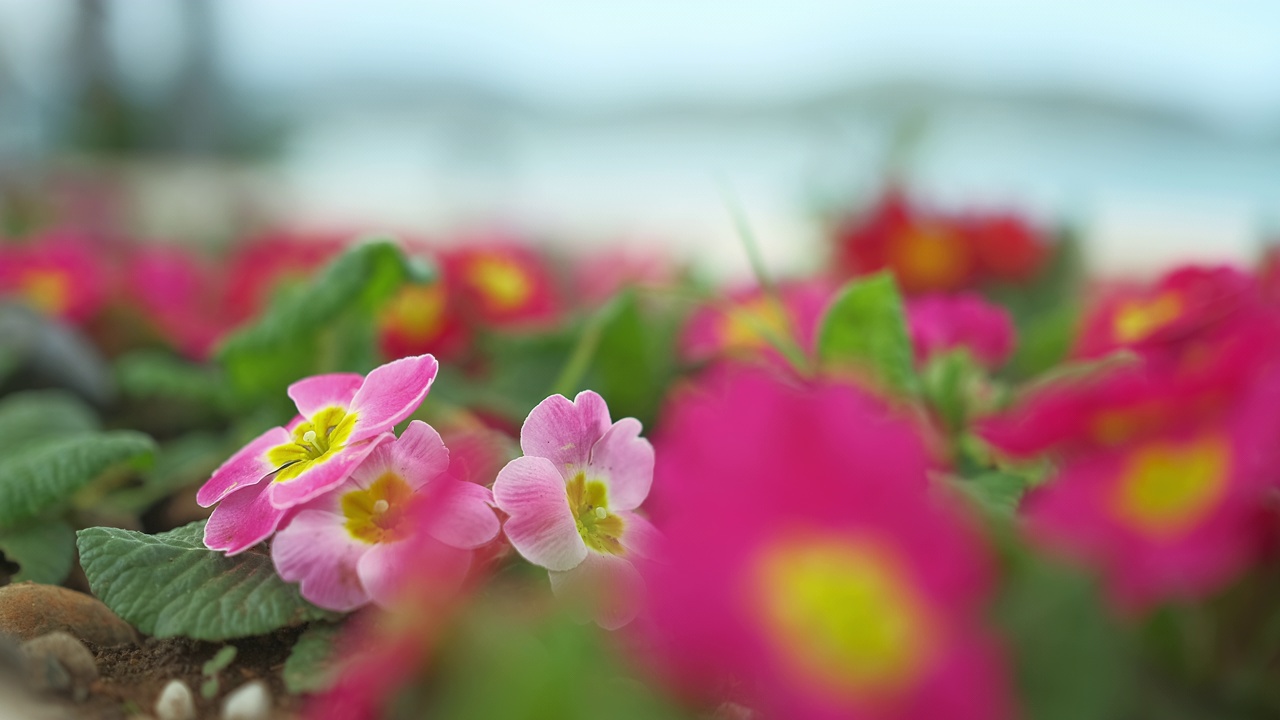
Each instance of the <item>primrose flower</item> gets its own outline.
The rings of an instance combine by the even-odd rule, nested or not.
[[[137,249],[129,258],[125,270],[126,292],[162,335],[184,354],[198,359],[207,357],[213,346],[230,325],[223,316],[219,293],[219,282],[210,265],[180,247],[151,246]]]
[[[469,340],[470,330],[462,323],[458,313],[458,301],[444,276],[428,285],[406,284],[386,303],[379,316],[379,340],[384,355],[393,358],[430,352],[443,359],[456,355],[465,348]]]
[[[373,370],[366,378],[350,372],[317,376],[295,382],[287,390],[301,414],[287,426],[272,428],[256,438],[217,469],[196,495],[202,508],[218,503],[206,527],[205,543],[209,548],[235,554],[250,548],[274,532],[288,510],[339,486],[378,445],[392,438],[392,426],[408,417],[424,400],[439,368],[431,354],[395,360]]]
[[[464,310],[472,314],[475,321],[492,326],[509,327],[545,323],[555,319],[560,309],[551,274],[542,259],[529,248],[510,242],[498,241],[467,246],[447,254],[443,260],[444,272],[458,287]]]
[[[970,286],[976,277],[977,261],[973,247],[962,229],[942,218],[929,218],[915,211],[900,191],[890,189],[870,212],[845,224],[837,232],[838,263],[847,275],[861,275],[888,269],[894,273],[903,292],[910,294],[955,291]]]
[[[43,314],[77,324],[90,320],[103,306],[107,297],[108,276],[101,253],[95,252],[88,242],[75,236],[58,234],[41,237],[32,245],[0,246],[0,295],[15,295]]]
[[[945,497],[927,492],[930,456],[914,422],[892,415],[880,401],[852,386],[828,383],[800,386],[761,369],[732,368],[675,398],[657,439],[655,522],[673,552],[659,562],[641,564],[652,591],[648,618],[660,661],[675,683],[716,700],[725,687],[736,688],[732,700],[765,717],[810,719],[991,720],[1009,715],[1009,696],[999,658],[980,623],[993,580],[991,559],[958,509],[939,504]]]
[[[1280,467],[1274,447],[1280,428],[1274,409],[1280,401],[1280,377],[1271,378],[1237,406],[1199,423],[1183,421],[1177,426],[1109,449],[1067,458],[1055,476],[1025,497],[1022,506],[1034,537],[1100,568],[1120,606],[1138,611],[1167,598],[1197,598],[1213,592],[1238,576],[1260,553],[1265,535],[1267,509],[1265,500]],[[1166,412],[1187,414],[1188,409],[1174,404]]]
[[[227,309],[232,320],[239,321],[256,316],[280,290],[303,282],[341,250],[343,243],[337,235],[310,236],[285,232],[278,232],[251,239],[239,246],[229,260],[227,299]]]
[[[451,566],[460,578],[471,563],[469,551],[497,537],[500,523],[491,507],[492,493],[483,486],[449,477],[449,452],[438,433],[428,424],[414,420],[398,439],[379,444],[349,476],[333,490],[298,507],[296,514],[275,536],[271,550],[275,566],[283,579],[299,583],[302,596],[318,606],[344,612],[372,602],[389,605],[399,592],[398,579],[413,572],[424,542],[434,541],[454,550]],[[447,507],[429,527],[417,527],[408,511],[416,495],[438,494]],[[413,532],[425,532],[427,537],[414,539]]]
[[[612,422],[604,399],[593,391],[582,391],[572,402],[559,394],[547,398],[531,411],[520,432],[521,448],[525,456],[512,460],[499,473],[492,489],[497,506],[510,516],[504,530],[513,547],[529,562],[549,569],[553,592],[585,605],[601,626],[611,630],[626,624],[636,615],[642,582],[631,560],[652,553],[656,537],[650,522],[635,512],[648,495],[653,476],[654,454],[651,444],[640,436],[641,424],[632,417]]]
[[[820,319],[831,296],[831,289],[826,282],[816,280],[784,284],[779,287],[781,305],[759,288],[753,287],[740,289],[730,293],[725,302],[709,304],[696,311],[690,319],[681,337],[681,352],[688,360],[698,361],[727,356],[772,355],[773,349],[768,339],[768,332],[780,338],[795,337],[803,348],[813,348]]]
[[[907,305],[908,322],[917,362],[922,363],[935,354],[961,347],[968,349],[979,363],[989,368],[996,368],[1003,364],[1013,350],[1015,332],[1010,314],[1004,308],[988,303],[975,293],[961,293],[954,295],[929,295],[910,300]]]

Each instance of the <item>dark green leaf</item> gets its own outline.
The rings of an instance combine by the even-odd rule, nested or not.
[[[186,361],[167,352],[153,351],[137,351],[119,358],[115,365],[117,383],[124,394],[136,398],[170,398],[220,409],[226,400],[222,376],[209,368]]]
[[[28,520],[66,506],[74,492],[87,485],[107,470],[126,462],[140,465],[150,460],[155,448],[155,442],[144,434],[128,431],[114,431],[103,433],[86,432],[44,441],[8,455],[0,463],[0,529],[12,527]]]
[[[914,367],[914,355],[907,328],[902,300],[892,276],[886,272],[871,277],[852,280],[842,288],[826,311],[819,327],[818,338],[818,357],[825,369],[851,367],[871,374],[871,379],[900,394],[914,395],[918,390],[918,381]]]
[[[335,675],[333,656],[334,645],[339,635],[340,626],[327,623],[318,623],[305,630],[295,644],[285,664],[283,671],[283,679],[288,693],[295,694],[320,692],[331,686]]]
[[[204,522],[198,522],[155,536],[114,528],[99,527],[82,530],[77,533],[81,562],[94,594],[117,614],[146,634],[158,637],[182,636],[201,640],[218,641],[263,634],[282,628],[335,616],[304,601],[294,586],[283,581],[276,573],[269,556],[254,549],[232,558],[206,548],[203,543]]]
[[[96,415],[86,404],[74,395],[61,391],[50,390],[13,393],[0,402],[0,457],[19,450],[36,441],[51,437],[72,435],[78,433],[99,430],[100,424]]]
[[[75,532],[67,523],[58,519],[39,519],[17,528],[0,532],[0,550],[10,562],[18,563],[20,571],[11,578],[13,582],[30,581],[45,584],[58,584],[65,580],[74,562]]]
[[[1011,514],[1015,512],[1027,487],[1026,479],[1010,473],[993,470],[973,477],[959,478],[955,481],[959,487],[989,510],[1005,514]]]

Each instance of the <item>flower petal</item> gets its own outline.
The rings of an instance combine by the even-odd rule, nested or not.
[[[273,533],[287,511],[271,505],[268,497],[269,483],[260,483],[227,495],[215,508],[205,527],[204,540],[206,547],[233,555],[240,553],[260,543]]]
[[[647,439],[639,437],[642,427],[640,422],[633,418],[623,418],[611,426],[593,446],[589,462],[592,478],[603,480],[608,488],[608,502],[611,510],[632,510],[639,506],[648,495],[652,483],[654,468],[654,449]]]
[[[424,535],[405,540],[375,545],[360,560],[357,570],[361,583],[375,603],[384,606],[394,603],[407,587],[416,583],[428,583],[432,593],[451,594],[460,588],[470,567],[472,553],[442,544]]]
[[[416,420],[410,423],[397,440],[385,447],[390,454],[391,466],[415,491],[447,471],[450,464],[450,454],[439,434],[433,427],[424,422]]]
[[[546,458],[567,478],[577,469],[586,465],[590,457],[591,448],[607,431],[611,423],[608,407],[602,397],[593,391],[583,391],[571,402],[562,395],[552,395],[541,402],[530,412],[521,429],[520,442],[523,455]]]
[[[528,561],[549,569],[562,571],[571,569],[583,561],[587,554],[587,548],[579,533],[568,503],[564,480],[550,461],[544,458],[526,456],[511,461],[499,473],[493,488],[496,505],[510,516],[505,525],[505,531],[514,548]]]
[[[449,478],[444,478],[433,483],[431,502],[439,503],[439,508],[433,511],[434,516],[428,530],[430,535],[444,544],[461,549],[471,549],[487,543],[496,538],[501,526],[496,513],[492,510],[493,493],[482,486]]]
[[[622,511],[616,513],[623,521],[623,533],[619,539],[623,547],[628,552],[644,558],[655,559],[662,557],[663,538],[660,532],[648,519],[633,512]]]
[[[266,454],[273,447],[290,442],[290,436],[284,428],[276,427],[265,432],[253,440],[221,465],[198,491],[196,498],[199,506],[208,507],[221,500],[236,490],[256,484],[277,469],[267,459]]]
[[[352,443],[387,431],[413,413],[424,400],[437,373],[438,363],[431,354],[399,359],[376,368],[366,377],[350,404],[350,409],[359,415],[351,439]]]
[[[290,385],[287,391],[301,415],[309,418],[320,410],[330,407],[348,408],[364,380],[363,376],[353,373],[334,373],[305,378]]]
[[[282,482],[270,481],[268,496],[272,504],[279,508],[289,508],[308,501],[334,488],[351,476],[353,471],[381,444],[394,438],[393,433],[387,432],[363,442],[348,445],[327,460],[311,467],[292,479]]]
[[[642,605],[645,589],[643,579],[632,563],[622,557],[591,552],[585,560],[570,571],[549,573],[553,594],[567,602],[571,612],[581,620],[593,620],[603,629],[614,630],[623,627],[636,617]]]
[[[287,526],[278,533],[272,543],[271,554],[277,571],[285,581],[300,583],[300,592],[303,597],[319,607],[343,612],[352,610],[370,601],[357,573],[358,562],[374,547],[353,538],[345,529],[343,515],[308,509],[298,513]]]

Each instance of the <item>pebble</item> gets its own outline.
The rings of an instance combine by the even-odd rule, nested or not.
[[[18,676],[24,673],[26,665],[24,656],[21,651],[20,642],[14,637],[4,633],[0,633],[0,678]]]
[[[166,684],[156,701],[154,709],[155,715],[158,720],[195,720],[196,712],[193,694],[189,687],[181,680],[172,679]]]
[[[260,680],[255,680],[239,687],[227,696],[223,703],[222,720],[268,720],[271,710],[271,696],[266,684]]]
[[[0,633],[9,633],[24,642],[57,631],[63,631],[85,642],[100,646],[111,646],[137,642],[137,635],[133,629],[96,598],[67,588],[26,582],[0,587]]]
[[[79,640],[67,633],[58,631],[22,643],[21,649],[27,663],[27,675],[33,690],[70,695],[79,702],[88,696],[89,686],[100,676],[93,655]]]

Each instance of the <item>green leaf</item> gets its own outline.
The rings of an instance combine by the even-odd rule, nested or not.
[[[842,288],[826,311],[819,327],[818,338],[818,358],[824,368],[853,367],[871,374],[873,380],[899,394],[912,395],[918,393],[918,380],[914,367],[914,354],[908,333],[902,299],[890,273],[879,273],[870,277],[852,280]]]
[[[98,430],[100,425],[96,415],[85,403],[75,396],[60,390],[15,392],[0,402],[0,457],[25,447],[33,442],[47,438]]]
[[[341,626],[327,623],[317,623],[304,631],[295,644],[283,668],[283,678],[287,691],[292,694],[320,692],[329,688],[335,679],[336,669],[333,662],[333,651]]]
[[[150,437],[133,431],[114,431],[103,433],[82,433],[40,442],[0,460],[0,529],[12,527],[25,521],[66,506],[74,492],[85,486],[111,468],[127,462],[138,466],[150,460],[156,444]]]
[[[643,312],[638,298],[634,292],[626,292],[618,297],[616,310],[601,332],[593,374],[597,382],[592,384],[607,401],[615,417],[636,417],[648,427],[652,427],[668,387],[676,376],[676,345],[681,319],[678,313],[653,311]]]
[[[1016,510],[1027,487],[1027,480],[1014,474],[1000,471],[991,471],[967,478],[959,478],[955,481],[967,494],[989,510],[1011,516]]]
[[[66,579],[74,562],[75,532],[68,524],[58,519],[44,519],[35,521],[14,529],[0,532],[0,550],[8,560],[19,565],[21,570],[12,577],[12,582],[30,581],[45,584],[58,584]]]
[[[220,435],[209,433],[188,433],[161,444],[153,465],[144,475],[140,485],[120,489],[110,493],[104,500],[113,510],[125,513],[140,513],[179,489],[204,482],[234,449],[228,446],[228,440]]]
[[[201,673],[205,676],[215,676],[230,665],[236,658],[238,651],[236,647],[232,645],[228,645],[223,647],[210,659],[202,665]]]
[[[1122,715],[1134,682],[1132,655],[1123,632],[1103,606],[1094,582],[1072,571],[1025,556],[1015,562],[997,607],[996,619],[1012,649],[1010,664],[1015,670],[1024,717],[1033,720],[1107,720]]]
[[[200,521],[156,536],[114,528],[98,527],[78,531],[78,541],[81,563],[94,594],[122,618],[146,634],[162,638],[179,636],[212,642],[264,634],[282,628],[336,616],[303,600],[296,587],[279,578],[268,555],[255,549],[230,558],[203,545],[204,521]]]
[[[244,400],[283,398],[287,384],[307,375],[341,370],[364,371],[370,368],[350,366],[351,358],[372,358],[372,353],[355,352],[340,330],[363,327],[367,330],[375,312],[405,281],[426,282],[432,275],[426,268],[408,259],[396,245],[382,240],[353,246],[334,260],[319,274],[296,292],[281,294],[256,322],[235,332],[223,341],[216,356],[224,368],[233,390]],[[371,335],[364,331],[356,343],[371,343]],[[365,322],[352,322],[353,316]]]
[[[210,368],[186,361],[167,352],[157,351],[136,351],[120,357],[115,364],[115,372],[118,386],[124,394],[136,398],[170,398],[214,408],[222,408],[226,400],[223,378]]]

